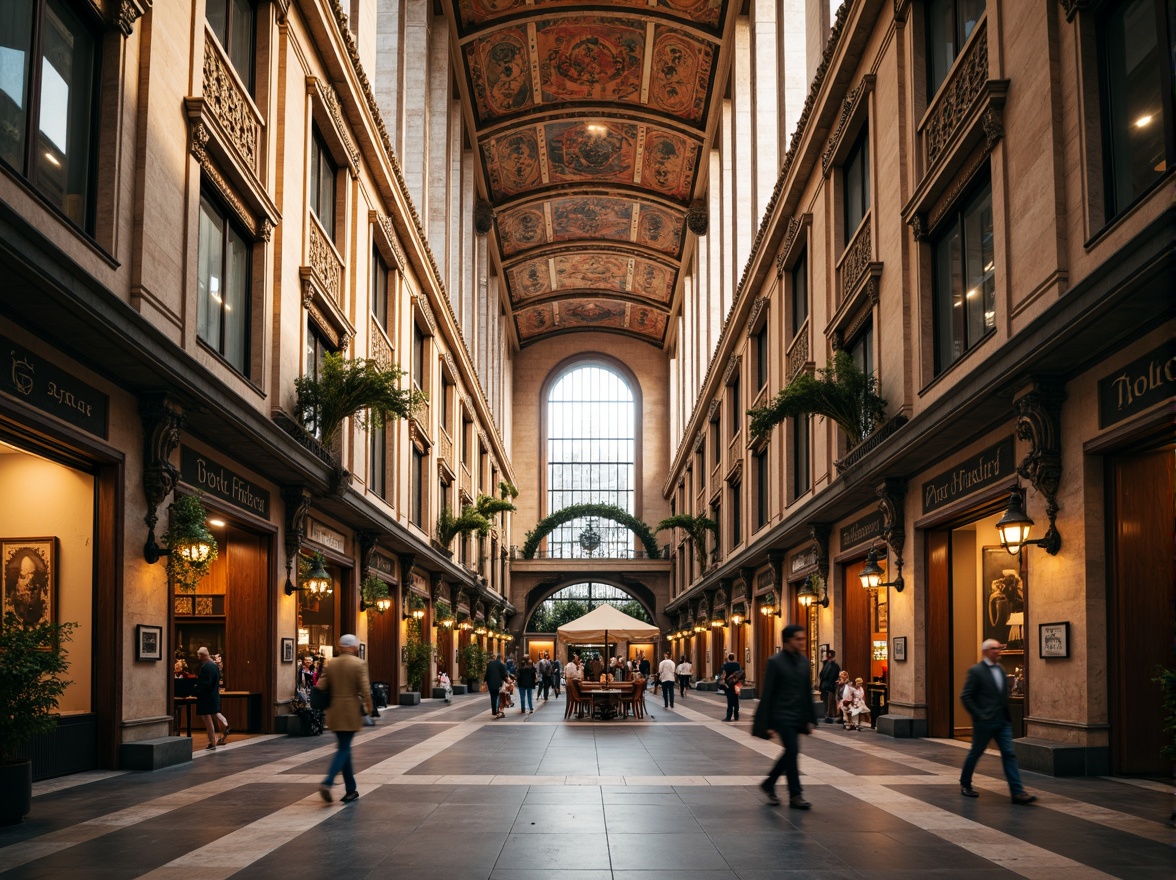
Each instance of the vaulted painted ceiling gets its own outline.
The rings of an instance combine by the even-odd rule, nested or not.
[[[661,346],[680,285],[682,260],[688,243],[687,215],[692,201],[705,189],[706,157],[723,82],[723,37],[731,35],[738,6],[729,0],[598,0],[593,4],[566,0],[448,0],[447,13],[465,78],[460,90],[476,137],[485,194],[494,212],[494,239],[520,343],[524,345],[552,334],[587,328],[629,334]]]

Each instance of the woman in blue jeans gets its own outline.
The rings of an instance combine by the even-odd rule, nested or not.
[[[523,662],[517,673],[517,685],[520,696],[521,713],[525,714],[529,712],[533,714],[533,700],[537,677],[536,669],[528,656]]]

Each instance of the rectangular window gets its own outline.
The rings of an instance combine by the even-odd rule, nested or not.
[[[769,335],[768,322],[765,316],[763,324],[755,336],[756,362],[756,390],[762,389],[768,382],[769,366]]]
[[[960,209],[948,217],[933,239],[933,304],[936,333],[935,346],[935,373],[943,371],[995,329],[995,297],[991,184],[987,182],[965,202]]]
[[[418,325],[414,322],[412,328],[413,333],[412,356],[412,380],[417,389],[424,390],[425,386],[425,335]]]
[[[811,486],[810,445],[810,418],[807,414],[793,418],[792,456],[793,476],[793,494],[794,498],[802,496],[810,490]]]
[[[311,209],[330,239],[334,240],[336,235],[335,224],[336,185],[337,169],[316,127],[312,132],[311,147],[311,160],[310,201]]]
[[[868,375],[873,374],[875,369],[874,358],[874,330],[871,318],[852,340],[847,344],[846,349],[856,365],[862,372]]]
[[[321,379],[323,361],[326,354],[334,350],[330,344],[312,321],[308,320],[305,357],[305,374],[308,378]],[[318,426],[315,422],[306,426],[316,438],[320,436]]]
[[[1176,158],[1176,134],[1173,130],[1173,66],[1176,55],[1176,5],[1171,0],[1135,0],[1109,5],[1099,19],[1099,59],[1102,82],[1105,182],[1108,219],[1122,212],[1165,174]]]
[[[411,448],[410,501],[410,516],[412,523],[423,528],[424,464],[424,454],[420,452],[414,444],[410,444]]]
[[[208,196],[201,198],[198,238],[197,294],[198,298],[197,337],[243,375],[249,376],[250,277],[251,245],[235,222]]]
[[[766,447],[755,455],[756,507],[755,525],[757,531],[767,525],[768,517],[769,491],[769,475],[768,452]]]
[[[387,334],[388,330],[388,292],[389,270],[377,248],[373,247],[372,260],[371,309],[372,317]]]
[[[382,498],[386,498],[386,427],[373,425],[370,429],[370,464],[369,485],[373,492]]]
[[[441,412],[440,417],[441,426],[452,436],[452,414],[454,390],[454,384],[447,379],[443,374],[442,379]]]
[[[721,436],[719,420],[716,419],[710,423],[710,444],[712,451],[712,467],[718,465],[721,460]]]
[[[470,452],[473,441],[473,422],[463,418],[461,444],[461,461],[469,470],[470,458]]]
[[[25,178],[47,200],[77,226],[92,232],[94,122],[99,99],[94,90],[99,44],[90,28],[61,0],[26,1],[0,5],[0,158]]]
[[[733,483],[731,487],[732,533],[732,547],[736,546],[740,544],[742,539],[742,500],[741,495],[742,483]]]
[[[733,437],[739,433],[742,425],[742,417],[743,413],[741,393],[741,384],[736,370],[736,377],[729,386],[729,400],[731,424],[731,432]]]
[[[239,76],[252,95],[254,88],[254,48],[256,28],[253,0],[206,0],[206,20]]]
[[[845,231],[844,245],[848,246],[869,209],[871,204],[869,158],[869,132],[867,127],[862,132],[847,158],[843,168]]]
[[[928,101],[935,95],[946,78],[949,71],[985,9],[985,0],[930,0],[926,7],[927,19]]]
[[[792,319],[791,335],[794,339],[800,331],[808,317],[808,283],[807,252],[804,252],[791,272],[792,289],[791,293]]]

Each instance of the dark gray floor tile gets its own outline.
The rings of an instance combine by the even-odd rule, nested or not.
[[[494,867],[495,871],[524,870],[602,870],[611,868],[608,839],[604,833],[585,832],[585,833],[552,835],[510,834]]]
[[[655,835],[643,834],[608,834],[608,849],[614,870],[660,870],[673,871],[727,869],[729,865],[708,837],[697,832],[691,833]]]

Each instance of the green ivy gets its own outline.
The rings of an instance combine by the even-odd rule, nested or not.
[[[5,613],[0,631],[0,697],[0,764],[15,760],[22,747],[34,737],[50,733],[58,723],[56,711],[59,699],[71,683],[62,677],[70,665],[61,644],[71,640],[75,623],[54,624],[43,622],[30,626],[25,625],[12,611]]]
[[[684,530],[687,534],[699,564],[700,573],[705,571],[707,567],[706,554],[706,532],[708,531],[718,537],[718,526],[715,520],[701,515],[696,517],[688,514],[678,514],[662,520],[657,526],[656,532],[679,528]]]
[[[436,651],[435,646],[423,639],[420,621],[410,618],[407,622],[407,637],[404,649],[408,685],[410,690],[415,690],[423,693],[424,678],[428,675],[430,665],[436,657]]]
[[[651,558],[658,558],[661,552],[655,534],[648,524],[616,506],[601,504],[581,504],[563,508],[538,522],[533,530],[527,532],[523,550],[523,557],[528,559],[533,558],[542,540],[557,527],[580,517],[597,517],[614,521],[626,527],[639,537],[645,548],[647,555]]]

